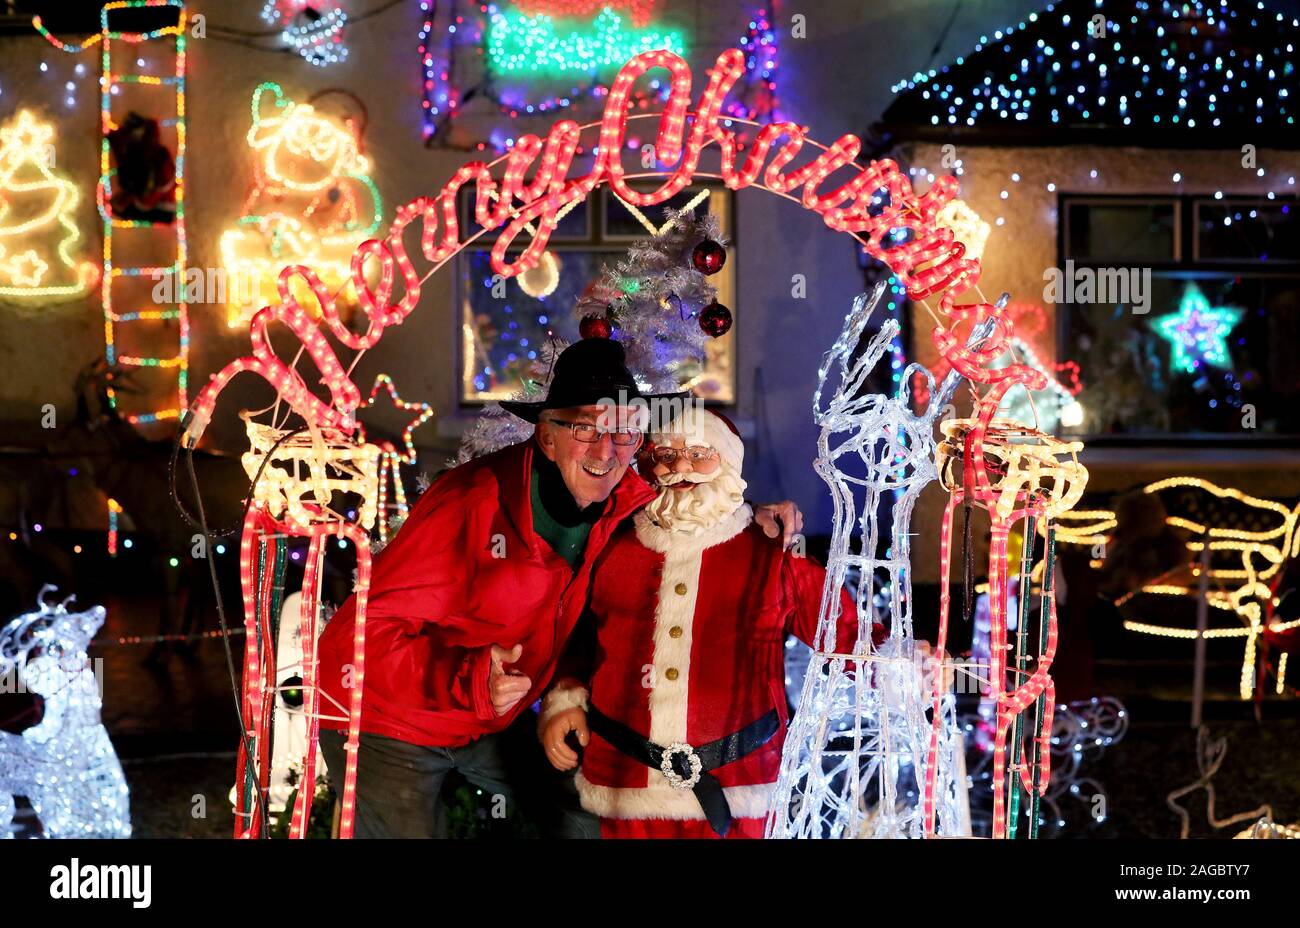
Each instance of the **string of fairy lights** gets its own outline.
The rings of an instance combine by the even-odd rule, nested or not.
[[[1127,127],[1135,124],[1131,110],[1139,107],[1154,126],[1221,127],[1226,119],[1261,125],[1275,114],[1294,126],[1294,114],[1288,110],[1295,44],[1300,35],[1300,20],[1267,11],[1261,3],[1239,10],[1227,0],[1109,3],[1098,0],[1076,19],[1051,4],[1014,25],[982,37],[969,55],[957,58],[953,65],[916,74],[891,86],[894,94],[919,88],[932,125],[974,126],[992,121],[1028,122],[1046,110],[1052,125],[1105,118]],[[1243,23],[1272,38],[1272,48],[1240,51],[1227,41],[1232,29]],[[1046,23],[1058,23],[1061,48],[1040,37],[1029,52],[1012,40],[1041,19]],[[952,73],[984,53],[979,59],[1007,69],[986,68],[982,79],[956,87]],[[1154,29],[1158,50],[1151,56],[1138,43],[1150,37],[1146,25],[1153,19],[1170,22]]]
[[[148,277],[184,279],[188,252],[184,205],[184,176],[186,137],[186,35],[187,15],[182,0],[118,0],[101,8],[100,32],[76,44],[64,42],[50,33],[36,16],[32,25],[55,49],[76,54],[100,44],[101,58],[100,98],[101,120],[100,179],[96,194],[103,227],[103,254],[100,280],[107,362],[111,366],[159,369],[174,372],[176,385],[173,403],[124,416],[133,425],[177,419],[188,403],[187,390],[189,343],[189,321],[183,292],[172,308],[118,311],[114,308],[113,285],[116,280]],[[171,89],[175,115],[158,121],[158,126],[174,128],[176,137],[174,180],[175,214],[164,222],[118,216],[110,206],[114,175],[109,135],[119,126],[113,116],[113,101],[127,84]],[[151,229],[166,225],[174,236],[174,261],[164,265],[116,266],[113,259],[114,230]],[[118,351],[118,326],[159,321],[176,324],[176,353],[141,356]],[[135,55],[135,71],[115,71],[112,44],[118,41],[129,48],[162,39],[171,40],[174,65],[170,74],[150,75],[145,57]],[[170,8],[176,10],[177,24],[143,32],[125,32],[111,28],[110,20],[115,12],[145,9]],[[117,408],[118,393],[111,385],[107,390],[110,403]]]

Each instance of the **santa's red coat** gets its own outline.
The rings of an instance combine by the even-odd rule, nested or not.
[[[545,697],[541,725],[562,709],[589,704],[663,747],[680,741],[697,747],[738,731],[775,708],[783,722],[779,733],[755,752],[712,772],[723,787],[733,817],[762,817],[779,770],[787,713],[784,667],[785,640],[791,632],[810,645],[815,641],[826,570],[809,558],[787,550],[752,523],[749,506],[744,506],[697,538],[667,533],[641,513],[619,529],[597,564],[590,609],[595,625],[596,647],[590,673],[567,676]],[[584,808],[604,818],[697,820],[705,817],[692,791],[673,788],[662,774],[626,756],[593,732],[576,779]],[[851,597],[840,588],[835,652],[850,653],[858,638],[857,613]]]
[[[362,730],[425,746],[461,747],[477,737],[504,729],[542,694],[587,598],[593,562],[606,545],[617,525],[655,496],[653,490],[631,468],[617,484],[590,532],[583,561],[576,571],[534,532],[530,504],[530,469],[534,446],[530,440],[462,465],[446,473],[419,499],[398,533],[374,561],[365,628],[364,668],[356,666],[354,655],[355,595],[329,621],[319,641],[322,712],[336,716],[348,702],[347,678],[363,682]],[[531,677],[532,691],[503,716],[495,715],[487,688],[491,645],[507,648],[522,644],[521,658],[509,668]],[[346,722],[321,720],[324,727],[345,728]]]

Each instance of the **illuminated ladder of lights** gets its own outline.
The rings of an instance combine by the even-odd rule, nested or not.
[[[187,251],[184,209],[184,175],[186,124],[185,101],[185,47],[186,13],[182,0],[128,0],[106,4],[101,11],[102,68],[101,89],[101,171],[98,200],[104,230],[102,292],[107,360],[110,366],[159,368],[176,372],[176,396],[162,408],[124,416],[133,425],[176,419],[187,404],[189,334],[185,290]],[[117,126],[111,109],[116,85],[142,84],[172,91],[176,116],[158,121],[162,127],[174,126],[176,131],[175,176],[175,219],[169,223],[114,218],[111,207],[112,181],[108,136]],[[170,225],[175,239],[175,261],[163,266],[114,266],[114,237],[129,230],[152,229]],[[156,76],[113,72],[111,42],[123,42],[132,45],[155,40],[174,41],[175,68],[173,76]],[[118,313],[113,302],[113,283],[122,278],[147,277],[153,280],[171,274],[176,302],[169,308],[130,309]],[[162,322],[169,330],[173,319],[177,324],[176,353],[149,357],[118,354],[117,341],[123,326]],[[143,33],[114,32],[108,25],[113,11],[146,7],[171,7],[177,10],[177,25]],[[116,392],[110,387],[108,391],[109,401],[117,408]]]

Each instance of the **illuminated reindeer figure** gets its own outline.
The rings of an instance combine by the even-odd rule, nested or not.
[[[0,632],[0,677],[15,680],[43,699],[42,721],[18,734],[0,731],[0,838],[13,837],[10,828],[14,812],[13,795],[25,795],[49,838],[129,838],[131,833],[127,787],[123,772],[100,716],[102,702],[99,686],[86,651],[104,621],[105,611],[101,605],[79,613],[67,610],[71,597],[53,606],[44,597],[55,588],[46,584],[38,596],[39,610],[13,619]]]
[[[917,496],[936,477],[934,423],[961,379],[952,371],[936,393],[931,374],[918,364],[910,364],[900,380],[906,386],[915,372],[928,379],[933,398],[922,415],[913,414],[904,398],[904,385],[894,397],[864,392],[866,379],[900,329],[897,320],[886,320],[856,360],[854,354],[885,288],[857,297],[842,333],[821,364],[813,414],[821,429],[815,467],[832,491],[834,522],[818,629],[799,705],[790,726],[767,828],[768,837],[921,837],[923,830],[920,796],[932,727],[926,713],[931,690],[913,638],[911,581],[910,522]],[[966,788],[951,693],[939,708],[942,749],[935,763],[942,835],[969,834]],[[835,640],[840,590],[852,569],[860,573],[857,589],[858,642]],[[889,547],[881,556],[879,513],[882,494],[893,493]],[[887,601],[887,637],[877,648],[869,632],[877,620],[876,602]],[[823,407],[822,397],[832,365],[839,365],[839,386]]]

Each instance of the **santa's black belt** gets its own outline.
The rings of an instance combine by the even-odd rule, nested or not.
[[[588,724],[590,729],[622,753],[662,773],[676,789],[692,789],[713,831],[723,837],[730,828],[732,816],[721,785],[711,771],[751,754],[770,740],[780,728],[779,716],[774,709],[738,731],[698,747],[677,743],[667,747],[656,744],[622,723],[603,714],[593,705],[588,708]]]

